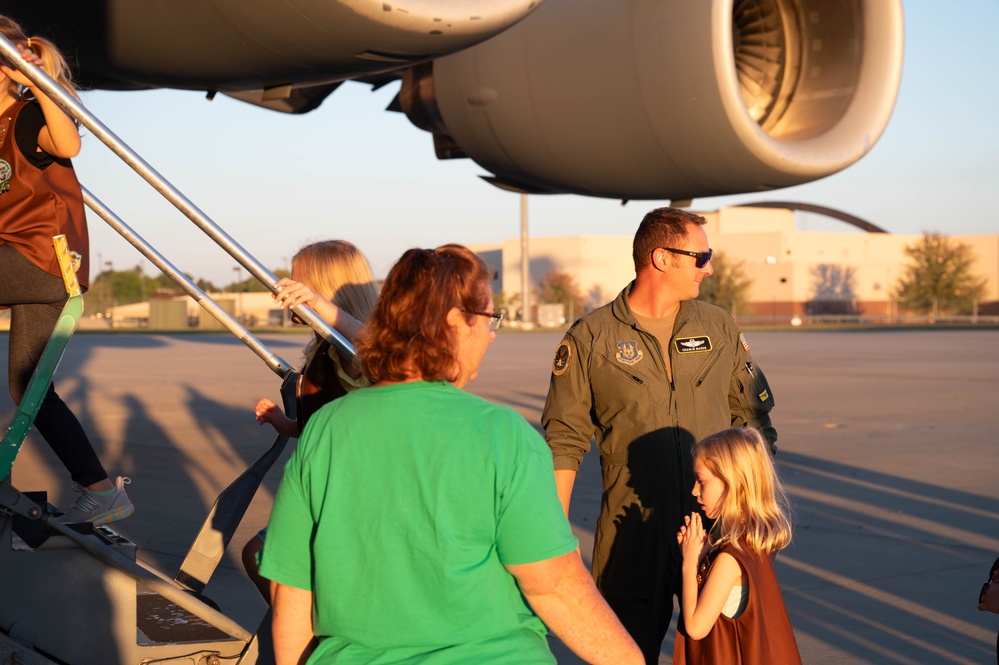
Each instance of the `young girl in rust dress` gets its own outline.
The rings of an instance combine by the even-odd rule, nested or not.
[[[715,520],[710,533],[705,532],[700,513],[692,513],[676,535],[682,551],[682,611],[674,653],[673,665],[800,665],[801,659],[773,567],[773,556],[791,542],[791,531],[786,496],[777,477],[770,451],[758,431],[748,428],[732,428],[707,437],[693,448],[695,483],[692,491],[707,518]]]

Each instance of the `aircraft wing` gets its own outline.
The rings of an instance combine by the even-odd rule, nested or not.
[[[620,199],[684,199],[775,189],[805,183],[844,169],[868,152],[884,131],[893,108],[901,76],[903,33],[901,0],[525,0],[109,0],[85,2],[0,0],[0,12],[21,21],[31,33],[51,36],[76,62],[84,86],[110,89],[175,88],[217,91],[275,110],[304,113],[317,107],[343,80],[357,79],[377,84],[400,77],[404,80],[395,106],[417,126],[432,133],[438,158],[471,158],[491,173],[490,182],[514,191],[579,194]]]

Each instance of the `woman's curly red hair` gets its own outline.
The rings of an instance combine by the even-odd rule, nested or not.
[[[385,381],[403,381],[418,376],[427,381],[454,381],[459,373],[453,328],[447,323],[447,314],[453,307],[465,311],[483,311],[489,305],[491,276],[488,267],[475,253],[461,245],[449,244],[433,249],[409,249],[392,268],[382,288],[375,310],[357,338],[355,345],[363,373],[374,383]],[[472,323],[472,316],[466,315],[467,322]]]

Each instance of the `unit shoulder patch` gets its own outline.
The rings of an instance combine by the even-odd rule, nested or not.
[[[694,336],[692,337],[678,338],[674,340],[674,347],[677,353],[682,354],[702,353],[711,351],[713,347],[709,336]]]
[[[552,367],[552,371],[555,376],[560,376],[566,372],[569,366],[569,363],[574,353],[573,343],[568,338],[564,338],[557,347],[553,361]]]

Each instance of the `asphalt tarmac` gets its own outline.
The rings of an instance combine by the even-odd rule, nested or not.
[[[977,664],[994,662],[999,616],[977,612],[978,593],[999,547],[999,330],[967,331],[747,332],[756,362],[767,374],[777,401],[772,419],[780,434],[778,460],[794,505],[795,542],[777,559],[777,571],[805,664]],[[136,514],[114,527],[140,547],[139,557],[173,577],[217,494],[272,443],[273,434],[255,423],[251,409],[260,396],[276,398],[280,380],[257,357],[230,335],[89,334],[75,336],[57,372],[57,390],[81,419],[109,472],[131,477]],[[546,394],[551,360],[560,333],[500,333],[470,391],[512,406],[537,426]],[[205,593],[250,630],[258,624],[266,607],[242,573],[238,549],[265,523],[280,476],[280,463],[267,477]],[[14,466],[14,485],[22,490],[48,490],[50,501],[65,508],[71,496],[67,474],[42,440],[32,433]],[[588,455],[577,482],[570,516],[587,557],[599,503],[599,461]],[[271,349],[296,366],[305,335],[262,335]],[[560,664],[580,662],[555,643]],[[4,395],[0,417],[9,422],[14,408]],[[0,335],[0,366],[6,366],[6,335]],[[670,663],[672,627],[660,662]]]

